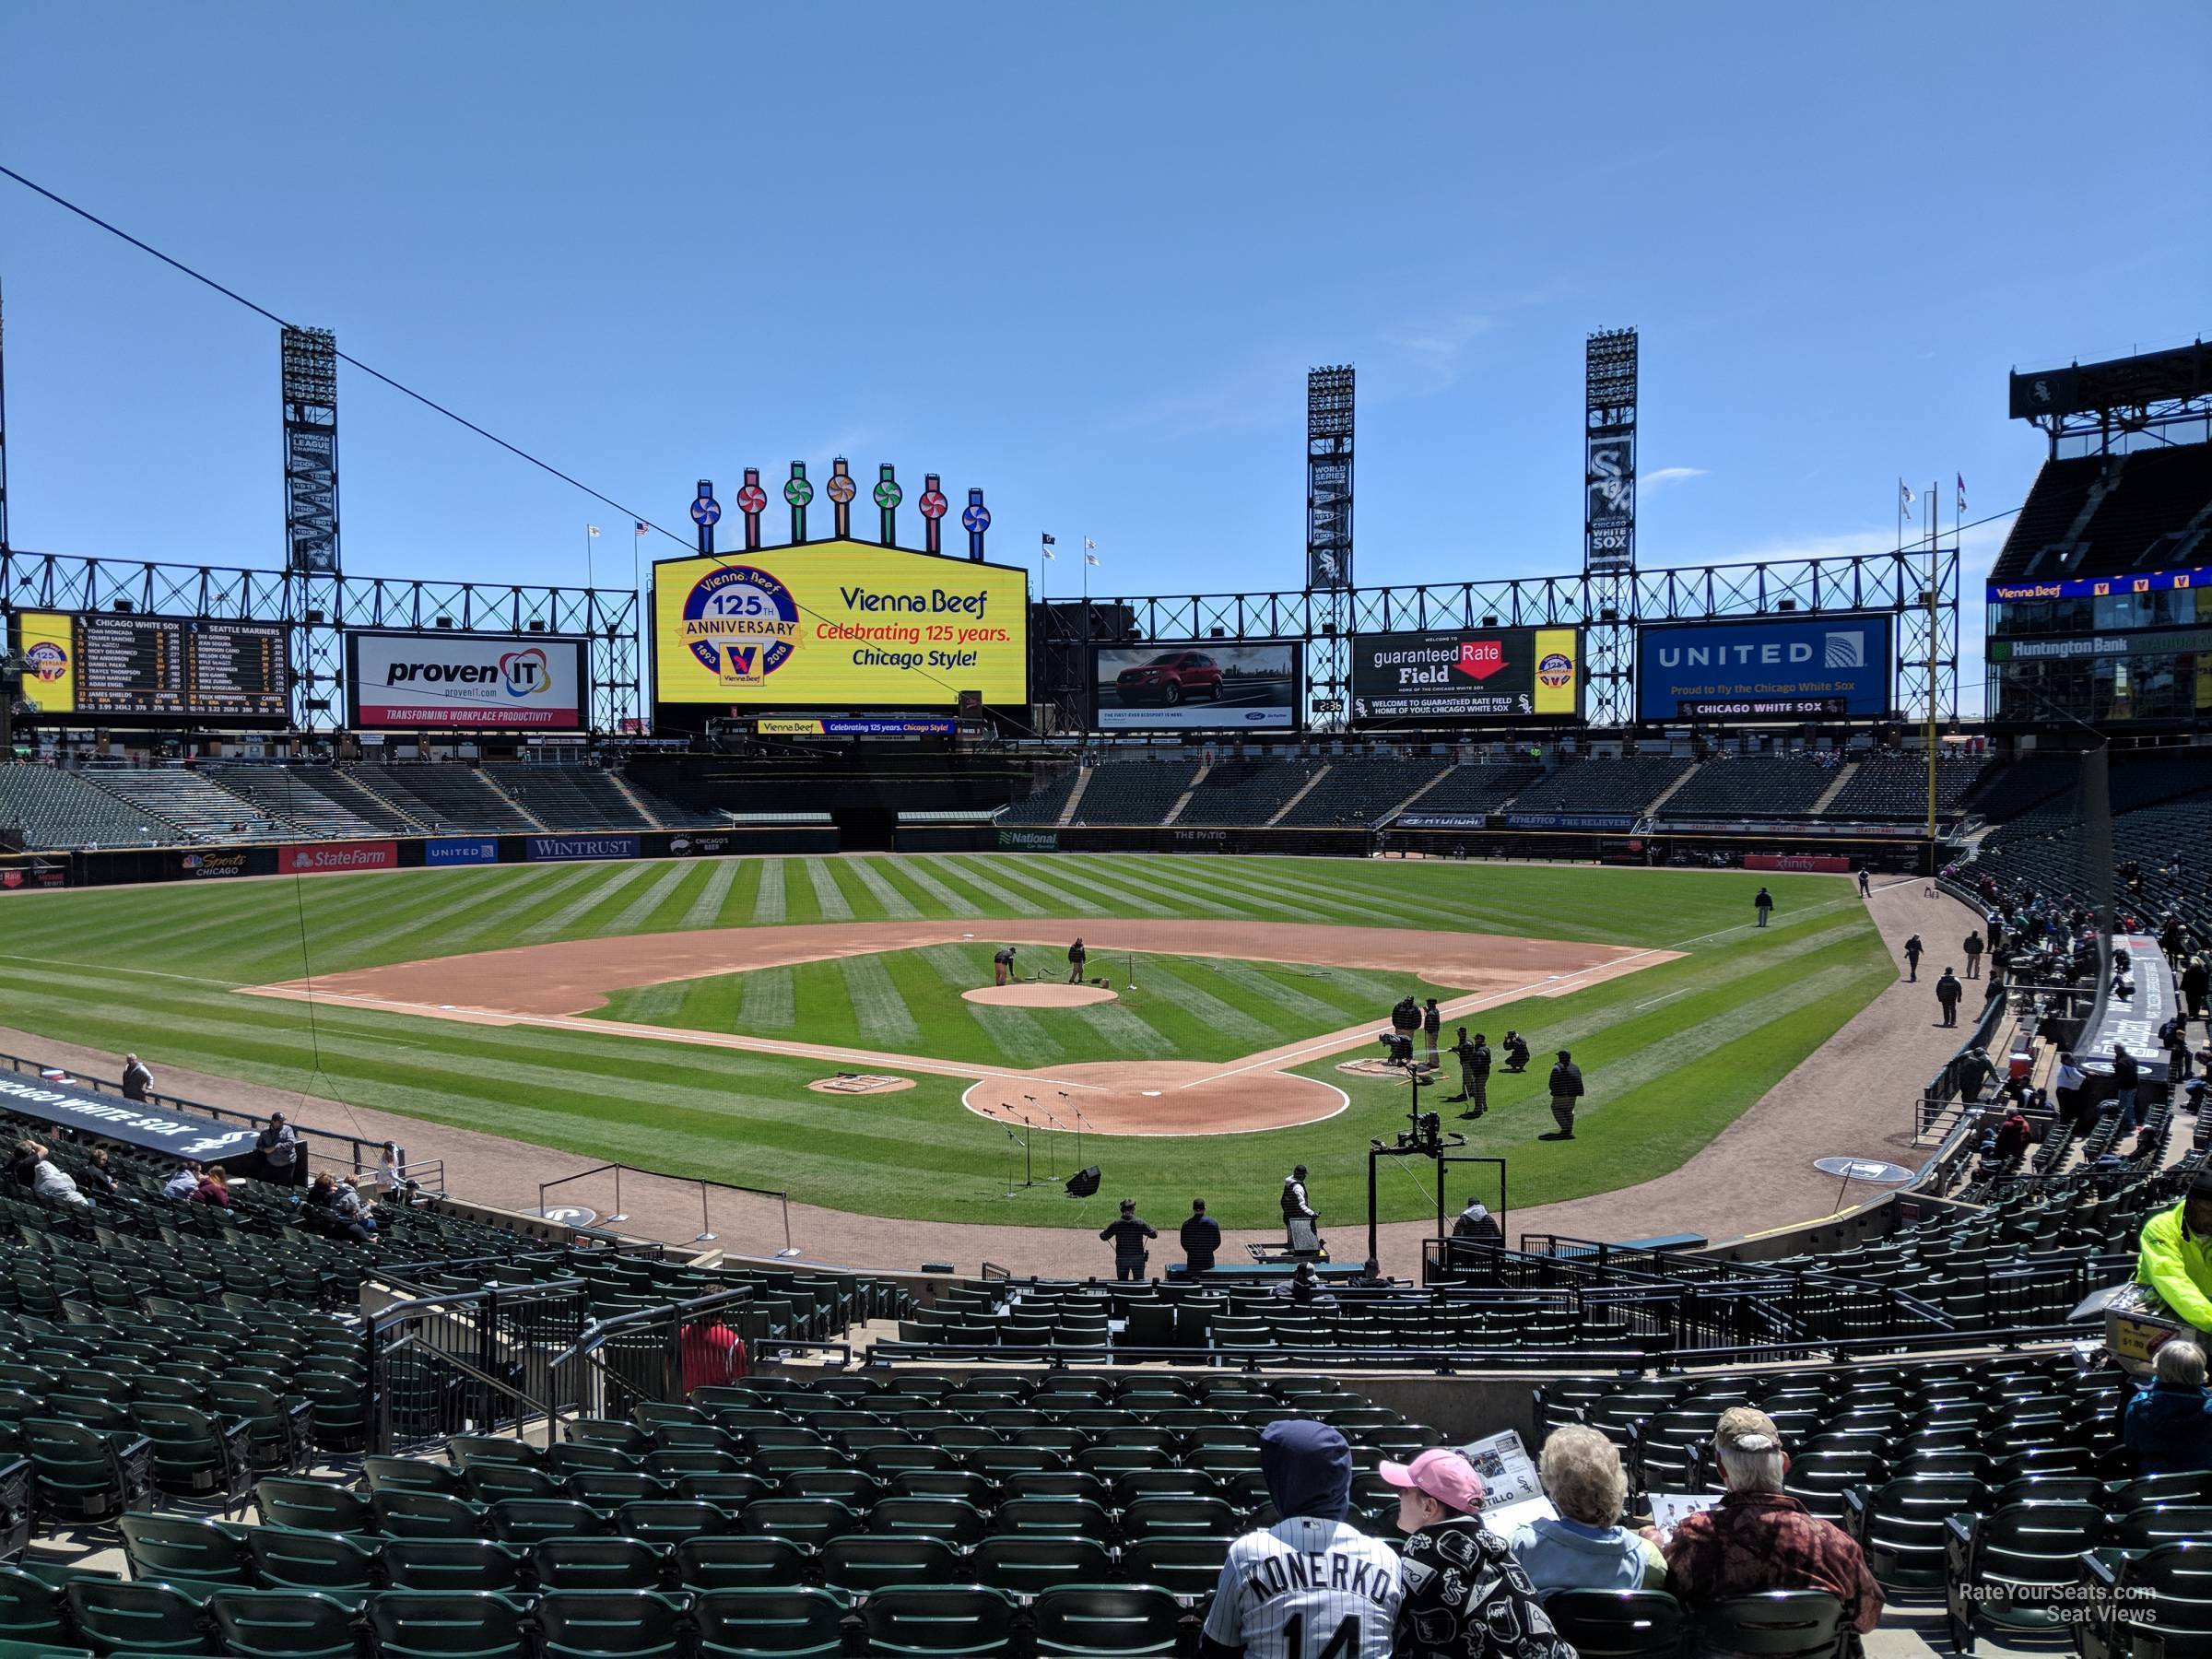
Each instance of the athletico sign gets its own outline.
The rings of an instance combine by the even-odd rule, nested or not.
[[[348,724],[359,730],[439,729],[561,731],[584,729],[588,690],[584,641],[549,636],[354,631],[347,635]]]
[[[310,874],[399,868],[399,847],[394,840],[293,843],[283,848],[278,860],[280,874]]]

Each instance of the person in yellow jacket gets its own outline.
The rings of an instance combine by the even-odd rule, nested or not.
[[[2202,1331],[2212,1332],[2212,1163],[2208,1163],[2197,1175],[2181,1202],[2151,1217],[2143,1226],[2139,1239],[2136,1281],[2153,1289],[2174,1316]]]

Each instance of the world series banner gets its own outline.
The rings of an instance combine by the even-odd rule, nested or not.
[[[1353,641],[1352,693],[1354,721],[1529,724],[1580,721],[1583,713],[1585,675],[1579,628],[1492,628],[1427,632],[1359,635]]]
[[[655,698],[662,703],[836,708],[952,709],[963,690],[979,690],[985,705],[1012,706],[1027,701],[1027,573],[1021,569],[909,552],[849,540],[655,563],[653,605]]]

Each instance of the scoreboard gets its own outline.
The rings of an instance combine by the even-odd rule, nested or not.
[[[288,720],[288,641],[286,624],[102,612],[26,612],[18,615],[18,647],[28,662],[23,694],[41,716],[84,715],[117,719],[278,723]]]

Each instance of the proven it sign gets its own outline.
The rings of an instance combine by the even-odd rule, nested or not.
[[[360,730],[572,731],[584,729],[588,699],[585,641],[555,636],[354,630],[347,635],[348,724]]]

